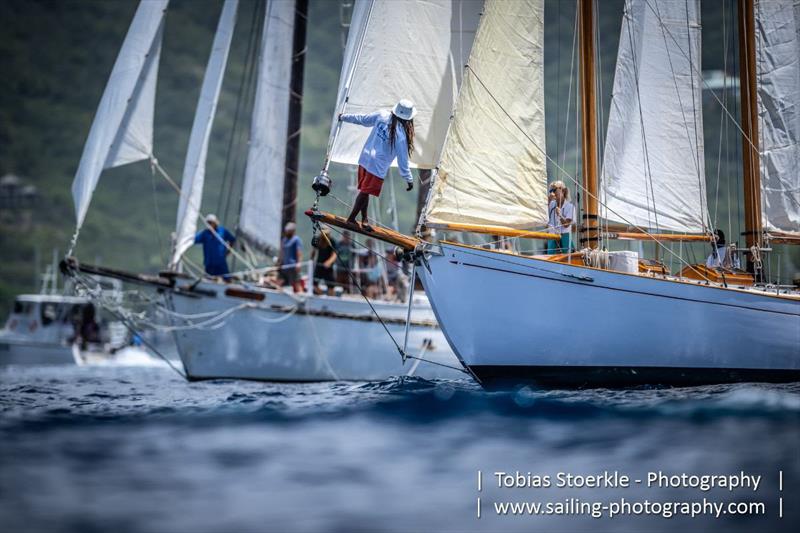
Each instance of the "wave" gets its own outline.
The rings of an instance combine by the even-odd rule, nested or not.
[[[266,422],[292,424],[343,417],[363,416],[387,422],[424,425],[485,417],[557,421],[578,421],[586,419],[633,419],[674,418],[697,421],[727,417],[740,417],[800,420],[800,384],[777,385],[747,384],[669,389],[551,391],[526,387],[506,392],[486,392],[467,380],[430,380],[414,377],[398,377],[381,381],[356,383],[296,384],[246,383],[218,380],[201,384],[169,384],[169,389],[145,398],[135,386],[113,388],[113,393],[101,392],[89,387],[83,395],[67,389],[58,392],[58,386],[39,387],[33,386],[13,387],[0,391],[1,427],[5,429],[22,426],[36,428],[97,424],[170,422],[179,424],[260,423]],[[36,396],[46,396],[60,401],[35,401]],[[173,401],[182,391],[189,397]]]

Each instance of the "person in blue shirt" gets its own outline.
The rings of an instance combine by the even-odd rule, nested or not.
[[[341,121],[372,128],[359,158],[358,179],[358,193],[347,221],[354,224],[357,215],[361,213],[363,229],[368,231],[372,229],[367,222],[367,212],[370,195],[379,196],[385,178],[393,161],[397,159],[398,168],[401,175],[407,183],[407,191],[413,190],[413,178],[409,166],[409,158],[414,148],[414,126],[413,119],[416,114],[416,109],[411,101],[404,99],[398,102],[391,111],[383,110],[368,114],[341,114],[339,118]]]
[[[278,259],[278,264],[280,268],[279,275],[283,285],[291,286],[295,292],[302,292],[302,288],[300,284],[300,273],[303,256],[303,246],[300,237],[295,234],[297,225],[293,222],[288,222],[285,227]]]
[[[220,224],[218,219],[214,214],[209,214],[206,218],[206,222],[209,227],[197,233],[195,239],[195,244],[202,244],[204,257],[204,265],[206,273],[211,276],[226,276],[229,272],[226,257],[230,251],[230,247],[236,240],[235,236]]]

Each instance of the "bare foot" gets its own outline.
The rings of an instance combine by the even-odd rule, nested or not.
[[[362,230],[368,232],[374,231],[371,225],[365,220],[362,220],[361,225]]]
[[[347,225],[348,224],[356,225],[357,223],[355,219],[353,218],[348,218],[346,221]]]

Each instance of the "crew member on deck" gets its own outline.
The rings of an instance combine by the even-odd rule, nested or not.
[[[738,256],[732,254],[726,243],[724,232],[719,229],[714,230],[714,240],[715,238],[714,248],[708,257],[705,265],[710,268],[739,269],[740,265]]]
[[[218,218],[213,214],[209,214],[206,218],[207,228],[197,233],[195,239],[195,244],[203,244],[204,267],[207,274],[211,276],[226,276],[229,272],[226,257],[230,252],[231,246],[236,240],[235,236],[220,224]]]
[[[341,114],[339,118],[342,121],[372,128],[359,158],[358,179],[358,193],[355,199],[353,208],[347,220],[351,223],[355,223],[356,216],[361,213],[363,230],[371,231],[371,227],[367,224],[367,211],[370,195],[379,196],[386,175],[393,161],[397,159],[400,174],[407,183],[407,191],[413,190],[413,178],[409,166],[409,159],[414,147],[414,127],[413,118],[416,113],[413,103],[406,98],[398,102],[391,111],[383,110],[368,114]]]
[[[300,273],[303,257],[303,246],[300,237],[295,234],[297,225],[293,222],[288,222],[285,226],[278,259],[279,271],[279,277],[282,285],[288,285],[292,287],[295,292],[302,292],[302,288],[300,282]],[[309,284],[313,281],[309,279]]]
[[[571,232],[572,225],[575,217],[575,209],[573,204],[569,200],[569,189],[560,181],[551,183],[550,190],[548,210],[549,214],[548,231],[561,235],[558,240],[552,239],[547,241],[547,254],[569,253],[572,247]]]
[[[337,243],[332,239],[329,229],[323,229],[318,244],[311,252],[311,258],[314,263],[314,281],[316,285],[315,293],[320,294],[326,291],[328,295],[333,295],[335,282],[334,271],[334,265],[337,259]]]

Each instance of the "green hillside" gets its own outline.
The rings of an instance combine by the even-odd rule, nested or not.
[[[75,226],[70,187],[97,104],[137,4],[132,0],[3,0],[0,4],[0,19],[6,21],[0,45],[0,176],[12,172],[38,188],[39,202],[29,210],[3,210],[0,219],[0,312],[5,312],[10,298],[18,292],[34,290],[36,257],[47,258],[54,247],[64,253]],[[159,176],[152,176],[147,162],[103,172],[75,253],[84,260],[133,270],[155,271],[165,266],[178,196]],[[179,179],[202,77],[222,4],[221,0],[172,0],[167,18],[156,101],[155,154],[171,176]],[[248,50],[264,5],[256,0],[241,0],[236,32],[211,141],[203,210],[219,213],[226,225],[235,228],[247,127],[248,84],[252,70]],[[311,0],[303,107],[300,207],[308,206],[312,197],[308,184],[323,160],[338,81],[343,35],[340,0]],[[575,87],[570,88],[575,2],[548,0],[546,6],[546,78],[548,152],[576,176]],[[720,108],[712,98],[705,99],[707,173],[709,177],[710,210],[727,213],[727,204],[739,205],[738,139],[734,127],[722,120]],[[703,68],[735,71],[735,22],[731,16],[735,1],[703,2],[704,39]],[[603,0],[599,19],[600,79],[606,117],[612,82],[623,0]],[[402,229],[413,225],[416,194],[408,194],[397,184]],[[337,195],[349,199],[344,169],[336,169]],[[741,231],[735,215],[731,223],[720,218],[721,227]],[[301,233],[307,240],[310,229],[301,216]]]

